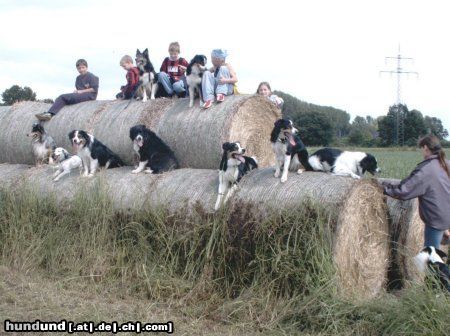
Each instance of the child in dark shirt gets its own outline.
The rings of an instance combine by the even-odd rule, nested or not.
[[[124,55],[120,61],[120,65],[123,69],[127,71],[126,75],[127,83],[126,85],[121,87],[121,92],[116,95],[116,99],[131,99],[134,95],[137,88],[139,84],[139,69],[134,66],[132,57],[128,55]]]
[[[51,107],[48,112],[41,113],[35,115],[40,121],[48,121],[65,106],[96,99],[99,85],[99,78],[87,71],[89,67],[85,59],[79,59],[76,63],[76,67],[80,75],[76,79],[75,85],[76,89],[73,93],[63,94],[59,96]]]

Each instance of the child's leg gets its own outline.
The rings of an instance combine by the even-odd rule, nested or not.
[[[173,90],[178,94],[184,93],[186,91],[185,89],[184,82],[181,80],[178,81],[173,83]]]
[[[171,83],[170,78],[168,74],[164,72],[160,72],[158,75],[158,83],[162,84],[163,87],[167,93],[167,94],[171,96],[174,93],[173,88]]]
[[[218,81],[221,77],[227,78],[231,77],[230,73],[227,67],[225,66],[221,66],[219,70],[216,78],[215,78],[217,86],[216,87],[215,93],[218,94],[231,95],[233,92],[233,84],[219,84]]]
[[[95,99],[92,93],[73,93],[69,94],[65,94],[61,95],[56,99],[54,104],[51,107],[48,112],[54,115],[60,111],[63,107],[67,105],[71,105],[79,103],[86,101]]]
[[[202,88],[203,100],[206,101],[210,100],[214,100],[214,96],[215,82],[214,74],[209,71],[207,71],[203,74],[202,79]]]

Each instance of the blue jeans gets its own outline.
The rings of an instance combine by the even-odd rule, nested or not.
[[[439,249],[443,237],[444,231],[435,229],[426,225],[425,224],[424,239],[424,247],[429,246],[434,246],[434,247]]]
[[[203,74],[202,79],[202,84],[203,100],[205,101],[210,100],[214,100],[214,96],[217,94],[231,95],[233,92],[233,84],[219,84],[218,81],[220,77],[229,78],[231,77],[229,70],[226,66],[221,66],[215,78],[214,73],[207,71]]]
[[[178,94],[185,92],[185,90],[184,81],[182,80],[177,81],[172,83],[170,76],[166,73],[161,71],[158,75],[158,81],[164,88],[168,95],[173,95],[174,92]]]

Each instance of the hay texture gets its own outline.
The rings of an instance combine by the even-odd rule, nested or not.
[[[162,138],[173,150],[182,167],[217,169],[220,161],[223,141],[240,141],[250,155],[256,157],[261,166],[273,165],[273,156],[269,139],[274,121],[281,116],[280,111],[265,98],[255,95],[237,95],[227,97],[223,103],[213,105],[210,109],[204,110],[198,107],[198,101],[192,109],[188,107],[189,99],[158,99],[145,102],[134,101],[125,109],[129,101],[91,101],[65,107],[54,117],[44,124],[45,129],[54,139],[58,145],[71,150],[68,134],[72,129],[83,129],[91,133],[115,152],[129,165],[134,164],[135,156],[129,134],[130,127],[139,124],[144,124]],[[48,110],[51,105],[37,102],[20,102],[10,108],[0,109],[0,139],[3,149],[0,153],[0,163],[12,163],[33,164],[30,139],[26,137],[36,119],[34,115]]]
[[[389,252],[387,211],[380,188],[371,181],[363,180],[356,180],[346,177],[341,177],[328,174],[311,172],[300,174],[289,174],[288,181],[282,185],[278,179],[273,177],[273,169],[267,168],[253,171],[242,182],[234,199],[235,202],[249,202],[258,206],[262,212],[271,211],[278,209],[294,208],[303,202],[308,200],[321,205],[330,211],[331,236],[334,238],[332,247],[334,260],[338,273],[339,287],[343,295],[355,295],[359,297],[368,298],[375,296],[382,290],[386,281]]]
[[[398,275],[401,279],[391,279],[401,281],[406,280],[419,281],[423,279],[423,275],[418,271],[413,261],[413,257],[422,249],[424,241],[424,231],[425,225],[420,218],[419,214],[417,198],[408,201],[404,201],[389,197],[388,196],[386,202],[388,207],[390,231],[390,235],[392,242],[392,267],[398,271]],[[381,181],[386,181],[397,184],[401,180],[393,179],[378,179]]]
[[[282,185],[278,179],[273,177],[273,168],[254,170],[242,180],[236,193],[230,201],[251,203],[262,211],[281,210],[298,207],[303,201],[311,200],[322,205],[329,210],[333,256],[338,272],[339,287],[343,294],[367,298],[377,295],[385,285],[388,257],[388,223],[386,206],[379,188],[369,181],[356,181],[350,178],[334,176],[322,173],[290,174],[287,182]],[[33,186],[39,195],[55,194],[58,200],[71,200],[79,191],[94,190],[101,185],[111,198],[116,209],[126,211],[144,210],[153,207],[164,207],[171,211],[188,209],[199,203],[208,211],[212,212],[217,196],[218,178],[217,170],[189,169],[180,169],[159,175],[131,174],[132,167],[125,167],[103,171],[93,178],[80,177],[77,171],[55,183],[51,179],[52,168],[48,166],[34,167],[24,170],[23,166],[17,166],[22,171],[16,175],[11,175],[17,165],[2,164],[0,168],[0,184],[6,178],[13,187]]]

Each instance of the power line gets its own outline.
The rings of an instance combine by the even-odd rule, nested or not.
[[[397,56],[391,57],[385,57],[385,64],[389,60],[397,60],[397,66],[395,70],[386,70],[380,71],[380,74],[384,73],[388,73],[392,76],[394,73],[397,78],[397,91],[396,114],[396,144],[402,146],[404,143],[404,110],[401,105],[401,76],[404,75],[414,74],[414,75],[418,76],[418,72],[412,71],[405,71],[402,66],[402,61],[413,61],[413,58],[407,57],[402,57],[400,50],[400,43],[398,47],[398,52]]]

